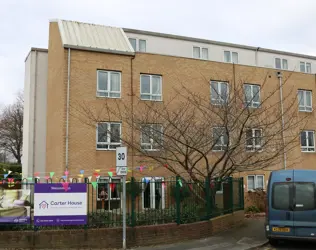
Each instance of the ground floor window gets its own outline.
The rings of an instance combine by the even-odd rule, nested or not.
[[[143,209],[164,209],[165,207],[165,185],[163,185],[163,181],[164,181],[163,177],[146,177],[142,179],[142,191],[143,189],[142,198],[142,205]]]
[[[120,188],[121,180],[122,179],[118,178],[101,177],[98,179],[97,194],[97,208],[100,209],[107,210],[120,209],[121,207],[121,190]]]
[[[266,188],[264,186],[264,175],[248,175],[247,177],[247,181],[248,191],[252,191],[256,189],[262,189]]]

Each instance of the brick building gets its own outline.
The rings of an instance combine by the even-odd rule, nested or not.
[[[132,141],[138,141],[144,149],[154,149],[152,141],[143,141],[141,134],[134,131],[121,121],[118,116],[110,118],[108,113],[104,111],[105,102],[112,108],[132,107],[139,111],[150,105],[164,108],[162,103],[173,97],[175,87],[180,87],[183,82],[191,93],[198,93],[213,102],[210,85],[214,84],[219,92],[229,87],[238,78],[239,87],[259,96],[251,100],[252,109],[260,106],[260,100],[269,95],[273,89],[279,90],[280,78],[288,80],[282,94],[296,100],[296,121],[308,117],[308,125],[299,125],[280,136],[284,137],[291,132],[301,133],[301,141],[297,137],[297,146],[287,155],[280,154],[280,160],[271,167],[264,170],[249,170],[245,172],[234,171],[234,175],[245,177],[245,191],[266,187],[270,169],[282,169],[285,165],[285,159],[288,168],[310,168],[315,158],[315,144],[314,131],[316,123],[312,106],[312,94],[316,85],[316,57],[274,50],[159,33],[59,20],[51,20],[49,26],[49,41],[48,50],[33,48],[26,60],[25,101],[26,105],[25,118],[26,130],[24,143],[23,158],[23,170],[24,178],[39,171],[41,177],[55,171],[55,177],[61,177],[67,167],[71,177],[77,177],[81,170],[85,170],[84,176],[92,176],[95,170],[100,170],[101,178],[108,179],[108,172],[115,172],[115,148],[120,145],[127,145],[117,138],[134,135]],[[172,176],[162,164],[152,163],[141,157],[136,156],[129,149],[128,166],[131,171],[128,175],[133,175],[138,178],[154,177],[158,180]],[[261,137],[263,132],[252,128],[253,148],[258,147],[255,137]],[[76,115],[85,107],[93,114],[90,118],[87,112],[81,120]],[[208,157],[212,160],[221,154],[220,150],[213,150]],[[105,138],[101,135],[107,128],[112,132]],[[279,91],[272,98],[278,104]],[[43,154],[37,154],[38,150],[43,150],[43,145],[47,145]],[[281,106],[275,106],[276,115],[281,111]],[[289,104],[284,103],[285,114]],[[300,97],[299,105],[296,99],[297,93]],[[281,119],[276,124],[282,127]],[[265,88],[261,88],[264,83],[269,85]],[[42,122],[37,119],[47,117]],[[140,166],[145,166],[144,170],[140,171]]]

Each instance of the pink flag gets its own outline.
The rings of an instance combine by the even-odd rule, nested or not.
[[[63,187],[66,192],[68,191],[69,183],[67,182],[63,182],[61,183]]]

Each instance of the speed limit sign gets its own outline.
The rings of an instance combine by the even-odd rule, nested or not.
[[[119,167],[127,167],[127,147],[117,147],[116,150],[116,166]]]

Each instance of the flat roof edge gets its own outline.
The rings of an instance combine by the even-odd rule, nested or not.
[[[26,60],[27,60],[29,56],[32,51],[36,51],[41,52],[48,53],[48,49],[43,48],[31,47],[30,50],[25,58],[24,62],[26,62]]]
[[[71,49],[80,50],[89,51],[105,53],[116,54],[122,55],[133,56],[135,55],[135,52],[122,51],[106,49],[95,48],[82,46],[78,46],[69,44],[64,44],[63,47],[67,49],[69,48]]]

